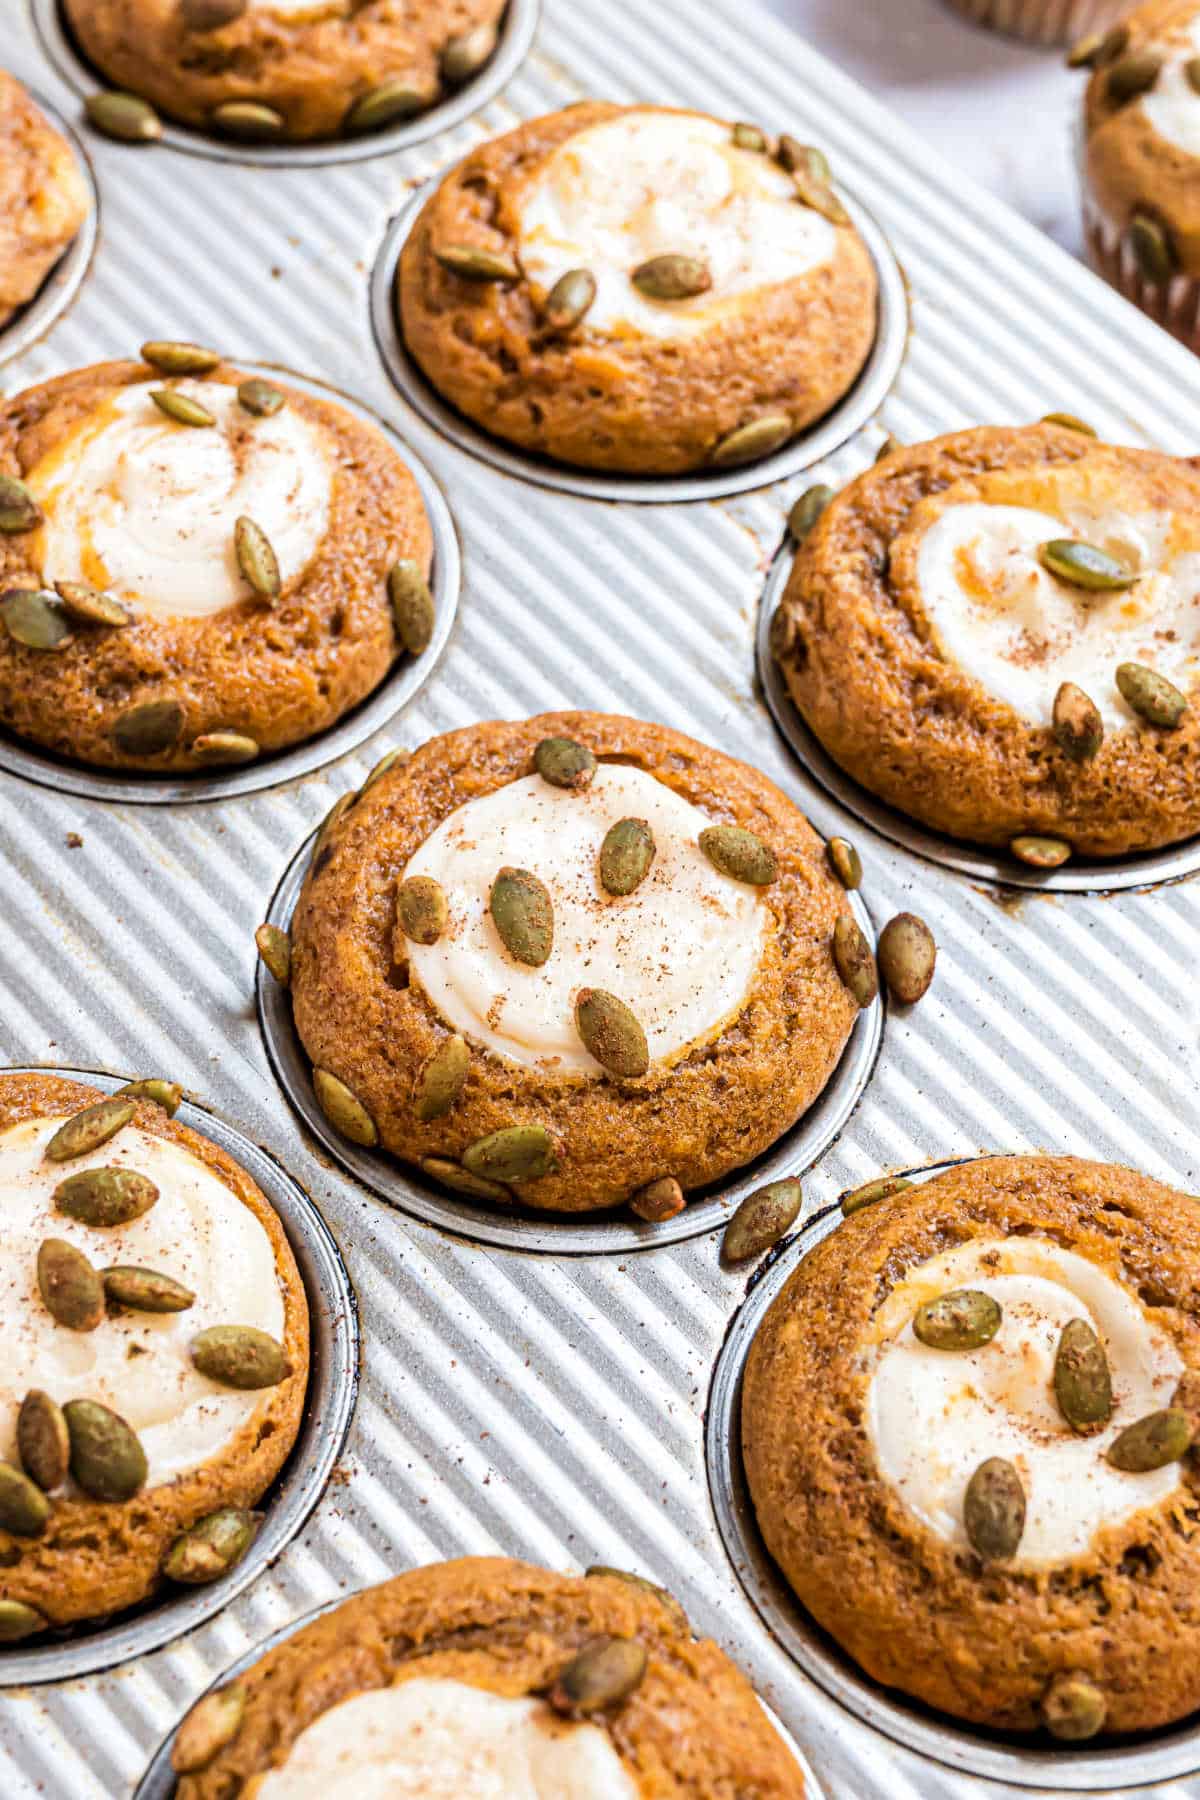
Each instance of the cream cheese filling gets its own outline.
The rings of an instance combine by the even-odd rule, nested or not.
[[[1200,13],[1178,28],[1170,41],[1147,47],[1163,54],[1164,63],[1153,88],[1141,97],[1140,104],[1149,123],[1157,136],[1192,157],[1200,159],[1200,96],[1188,80],[1186,71],[1188,62],[1200,55]]]

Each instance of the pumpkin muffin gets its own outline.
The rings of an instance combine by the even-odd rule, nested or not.
[[[242,376],[196,346],[147,344],[151,362],[114,362],[69,373],[0,403],[0,723],[39,746],[92,765],[166,772],[242,762],[299,743],[328,728],[377,686],[400,654],[425,649],[434,623],[426,579],[432,556],[431,529],[413,476],[380,432],[341,407],[284,385]],[[185,376],[168,372],[180,361],[198,370]]]
[[[1094,266],[1123,294],[1192,349],[1200,351],[1200,85],[1200,5],[1194,0],[1152,0],[1128,14],[1098,45],[1081,47],[1092,69],[1084,108],[1083,195],[1085,229]]]
[[[233,1568],[254,1539],[259,1516],[251,1511],[278,1473],[297,1437],[307,1381],[308,1313],[301,1279],[278,1219],[254,1181],[220,1149],[169,1117],[180,1095],[166,1083],[139,1083],[111,1098],[73,1081],[42,1074],[0,1076],[0,1268],[6,1300],[5,1354],[0,1364],[0,1643],[119,1611],[152,1596],[168,1579],[193,1584],[215,1580]]]
[[[1194,1200],[1128,1170],[1070,1158],[1008,1157],[970,1163],[854,1214],[804,1257],[759,1328],[746,1369],[742,1408],[745,1465],[760,1529],[769,1549],[807,1610],[875,1680],[974,1724],[1013,1732],[1044,1727],[1065,1740],[1163,1727],[1200,1707],[1200,1478],[1188,1449],[1196,1428],[1200,1370],[1200,1220]]]
[[[785,136],[774,145],[759,129],[671,108],[588,102],[527,123],[476,150],[446,177],[421,212],[401,255],[396,299],[401,336],[427,378],[455,407],[498,437],[566,464],[608,471],[655,474],[737,466],[768,455],[829,410],[849,390],[869,354],[876,328],[876,275],[870,255],[832,189],[824,155]]]
[[[642,1578],[602,1569],[581,1579],[498,1558],[469,1558],[418,1569],[361,1593],[289,1637],[233,1682],[201,1700],[181,1725],[173,1749],[179,1800],[298,1800],[335,1792],[420,1794],[430,1800],[557,1800],[568,1793],[575,1800],[803,1800],[804,1775],[740,1672],[711,1641],[695,1639],[677,1601]]]
[[[319,140],[377,130],[427,109],[480,72],[495,50],[505,0],[62,0],[67,19],[83,53],[114,85],[143,97],[165,115],[216,134],[255,141]]]
[[[1129,0],[949,0],[949,4],[979,25],[1035,43],[1050,45],[1072,44],[1088,35],[1105,31],[1127,10]]]
[[[772,648],[800,714],[835,761],[867,789],[920,823],[959,838],[1003,847],[1037,867],[1055,867],[1072,853],[1103,858],[1173,843],[1200,830],[1200,728],[1192,696],[1200,665],[1200,634],[1194,602],[1200,551],[1200,471],[1190,462],[1100,443],[1078,424],[979,428],[894,451],[832,499],[802,542],[772,629]]]
[[[314,1065],[315,1094],[334,1124],[358,1143],[381,1146],[473,1198],[579,1213],[631,1203],[642,1217],[661,1219],[683,1209],[683,1190],[716,1181],[754,1158],[790,1128],[826,1085],[848,1038],[857,1009],[835,968],[831,945],[838,921],[860,937],[844,891],[826,866],[822,843],[795,807],[761,774],[662,726],[579,711],[475,726],[433,740],[339,808],[322,834],[291,925],[291,994],[297,1031]]]
[[[72,147],[48,122],[18,80],[0,68],[0,328],[9,322],[17,310],[34,298],[42,284],[73,239],[90,210],[88,188]]]

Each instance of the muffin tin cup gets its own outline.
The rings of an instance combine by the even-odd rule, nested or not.
[[[1108,29],[1128,10],[1130,0],[948,0],[948,4],[977,24],[1025,41],[1046,46],[1069,46],[1091,33]]]
[[[440,176],[416,191],[389,225],[372,273],[370,301],[372,326],[388,375],[405,401],[445,439],[503,473],[562,493],[599,500],[656,503],[714,500],[757,489],[803,472],[834,452],[872,419],[896,381],[905,353],[909,328],[908,292],[900,266],[881,227],[863,205],[841,187],[836,189],[871,254],[878,278],[877,328],[871,354],[852,387],[829,413],[805,429],[775,454],[740,468],[678,476],[638,476],[589,471],[530,453],[482,430],[441,396],[408,352],[399,325],[395,293],[400,254],[422,208],[438,185]]]
[[[300,1430],[285,1465],[259,1504],[266,1516],[253,1545],[229,1577],[201,1588],[165,1585],[160,1595],[108,1621],[69,1626],[49,1638],[0,1648],[0,1689],[63,1681],[97,1673],[159,1649],[214,1617],[246,1590],[302,1530],[319,1501],[345,1447],[355,1407],[359,1373],[360,1344],[357,1302],[336,1242],[311,1200],[274,1159],[224,1120],[193,1102],[183,1101],[175,1117],[232,1157],[256,1182],[276,1212],[300,1271],[309,1307],[311,1350],[310,1372]],[[5,1074],[56,1074],[110,1093],[134,1077],[44,1066],[7,1067]]]
[[[739,1202],[764,1183],[808,1170],[842,1133],[870,1078],[883,1036],[883,1004],[879,999],[859,1014],[828,1084],[797,1123],[758,1158],[726,1180],[694,1192],[683,1212],[662,1223],[640,1223],[630,1213],[580,1214],[545,1213],[518,1205],[504,1210],[478,1206],[424,1178],[419,1170],[382,1151],[359,1148],[333,1130],[313,1092],[310,1061],[295,1028],[289,992],[272,978],[260,961],[256,975],[258,1012],[268,1057],[285,1094],[305,1125],[327,1152],[378,1198],[417,1219],[476,1242],[527,1252],[570,1254],[622,1253],[659,1248],[719,1229]],[[267,915],[269,922],[288,930],[316,841],[310,837],[287,869]],[[849,895],[856,918],[873,947],[873,926],[860,896]]]
[[[1048,1738],[991,1733],[958,1722],[873,1681],[808,1614],[770,1555],[759,1532],[741,1451],[741,1393],[747,1356],[766,1315],[805,1256],[843,1223],[839,1205],[812,1214],[755,1275],[744,1303],[732,1319],[712,1374],[706,1428],[706,1458],[711,1498],[717,1526],[733,1570],[767,1630],[797,1666],[797,1680],[812,1679],[856,1721],[919,1754],[968,1775],[1058,1794],[1120,1791],[1178,1779],[1200,1771],[1200,1733],[1190,1724],[1123,1740],[1112,1739],[1094,1748],[1052,1749]],[[923,1183],[970,1159],[954,1160],[903,1172],[913,1183]]]
[[[1042,872],[1020,863],[1015,857],[988,846],[974,845],[933,831],[906,817],[860,785],[833,760],[807,725],[793,701],[783,675],[770,650],[771,621],[783,597],[792,568],[793,552],[789,538],[773,561],[761,598],[756,641],[758,675],[767,705],[783,737],[810,776],[846,811],[890,843],[974,880],[1031,891],[1084,894],[1100,894],[1148,887],[1182,880],[1200,871],[1200,837],[1158,850],[1108,860],[1073,858],[1060,869]]]
[[[53,105],[31,88],[29,94],[50,125],[68,142],[88,191],[88,212],[72,241],[44,279],[37,293],[0,330],[0,365],[30,350],[63,315],[78,295],[90,268],[99,237],[99,198],[94,171],[78,135]]]
[[[501,92],[529,54],[538,31],[542,0],[508,0],[495,53],[473,80],[430,109],[385,130],[357,137],[288,144],[265,145],[220,138],[164,118],[162,144],[190,155],[220,161],[284,169],[309,169],[321,166],[356,162],[404,151],[463,123]],[[63,80],[83,99],[114,86],[82,56],[57,0],[30,0],[33,22],[43,50]]]
[[[417,659],[403,653],[375,690],[329,729],[289,749],[271,753],[250,764],[189,774],[176,772],[162,774],[94,768],[55,755],[0,728],[0,770],[70,795],[99,800],[155,805],[211,801],[259,792],[308,775],[354,750],[402,711],[432,676],[454,629],[462,582],[462,559],[454,520],[443,491],[427,467],[376,412],[340,390],[277,365],[258,363],[230,355],[225,360],[238,369],[283,381],[301,391],[341,406],[382,433],[414,478],[432,528],[433,556],[430,584],[437,612],[430,647]]]

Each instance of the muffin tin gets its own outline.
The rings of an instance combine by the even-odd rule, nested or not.
[[[303,1184],[338,1239],[362,1309],[365,1359],[348,1450],[302,1533],[204,1626],[101,1675],[18,1686],[0,1652],[0,1790],[7,1800],[125,1800],[194,1697],[265,1637],[323,1603],[416,1562],[496,1551],[555,1566],[624,1565],[665,1583],[743,1668],[809,1757],[830,1800],[1012,1800],[1030,1789],[1062,1792],[1087,1761],[994,1764],[982,1739],[950,1768],[944,1748],[899,1741],[856,1687],[833,1697],[761,1620],[718,1531],[705,1462],[704,1423],[714,1364],[748,1276],[720,1266],[718,1233],[618,1254],[527,1255],[545,1221],[505,1246],[466,1241],[473,1223],[382,1203],[285,1101],[256,1012],[254,935],[298,850],[328,810],[389,749],[485,719],[577,705],[660,720],[764,769],[828,835],[851,835],[866,865],[862,899],[876,928],[901,908],[925,916],[940,945],[937,978],[918,1009],[890,1009],[880,1058],[848,1123],[805,1178],[807,1218],[879,1171],[1003,1150],[1049,1149],[1126,1162],[1188,1191],[1200,1189],[1200,1096],[1193,998],[1200,910],[1189,881],[1108,895],[1020,892],[992,870],[942,868],[856,815],[812,774],[770,722],[754,663],[758,606],[791,500],[813,479],[840,484],[871,461],[885,429],[908,441],[980,422],[1022,421],[1069,409],[1116,439],[1195,449],[1200,364],[1034,230],[969,186],[854,84],[748,1],[675,0],[666,27],[660,0],[548,0],[538,40],[502,95],[464,123],[397,154],[313,170],[122,147],[87,136],[103,205],[104,236],[76,305],[4,375],[8,391],[167,333],[271,358],[353,395],[386,420],[449,497],[464,556],[465,599],[441,662],[383,729],[303,777],[185,807],[85,797],[65,767],[0,779],[4,1056],[21,1061],[161,1072],[188,1085]],[[660,99],[788,129],[827,148],[840,181],[881,222],[911,291],[912,336],[884,412],[810,474],[708,501],[642,507],[557,492],[464,450],[395,389],[371,332],[369,274],[406,197],[482,139],[586,95]],[[19,76],[73,118],[78,106],[14,6],[7,58]],[[1103,1786],[1200,1800],[1200,1781],[1172,1783],[1155,1762],[1170,1733],[1107,1768]]]

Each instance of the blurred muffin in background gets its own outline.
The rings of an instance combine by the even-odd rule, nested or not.
[[[9,73],[0,68],[0,328],[7,324],[19,308],[31,301],[76,234],[90,209],[87,185],[70,145],[48,122],[21,84]]]
[[[1119,19],[1127,4],[1127,0],[949,0],[949,4],[978,24],[1012,36],[1045,45],[1064,45],[1074,43],[1086,34],[1104,32]]]

